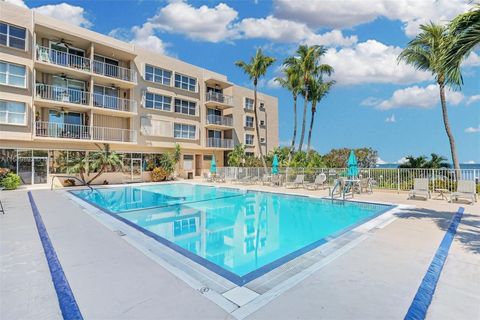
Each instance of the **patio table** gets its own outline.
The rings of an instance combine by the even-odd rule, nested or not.
[[[447,194],[451,193],[450,192],[450,190],[446,189],[439,188],[434,190],[436,192],[440,194],[434,199],[448,200]]]

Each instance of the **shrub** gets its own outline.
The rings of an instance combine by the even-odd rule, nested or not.
[[[13,173],[7,173],[7,174],[1,181],[1,185],[7,190],[13,190],[17,188],[21,183],[21,179],[20,178],[17,174]]]
[[[153,182],[157,182],[164,181],[167,177],[169,174],[164,168],[160,167],[155,167],[151,172],[151,181]]]

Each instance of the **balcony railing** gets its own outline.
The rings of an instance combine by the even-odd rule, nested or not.
[[[48,100],[60,102],[70,103],[84,105],[89,105],[89,93],[85,91],[56,86],[46,84],[36,83],[36,96],[43,99]]]
[[[95,93],[92,94],[93,102],[93,106],[97,107],[122,111],[131,112],[135,113],[137,110],[137,105],[135,100],[126,99]]]
[[[234,146],[233,139],[229,139],[213,138],[207,138],[207,147],[218,148],[232,149]]]
[[[108,77],[136,83],[137,81],[136,75],[136,71],[129,69],[98,61],[93,60],[93,73],[101,75]]]
[[[232,104],[233,98],[232,96],[225,95],[221,93],[215,92],[209,91],[211,92],[207,92],[206,96],[206,100],[207,102],[211,101],[220,103],[230,105]]]
[[[82,56],[72,54],[41,46],[36,46],[36,60],[62,66],[81,70],[89,72],[91,69],[91,60]]]
[[[135,130],[122,129],[118,128],[94,127],[83,125],[37,121],[35,128],[35,133],[37,137],[61,138],[68,139],[91,140],[101,141],[128,142],[136,142],[136,134]]]
[[[233,117],[228,117],[216,115],[209,114],[211,115],[207,115],[206,123],[208,124],[212,124],[226,126],[233,126]]]

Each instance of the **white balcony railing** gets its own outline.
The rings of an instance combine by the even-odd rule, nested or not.
[[[88,92],[80,90],[56,86],[46,84],[36,83],[36,96],[42,99],[60,102],[70,103],[84,105],[89,105],[89,96]]]
[[[82,56],[72,54],[41,46],[36,46],[36,57],[37,61],[40,61],[62,66],[81,70],[89,72],[91,69],[91,60]]]
[[[221,93],[211,91],[206,93],[206,100],[207,102],[211,101],[220,103],[230,105],[232,104],[233,98],[232,96],[225,95]]]
[[[101,75],[108,77],[136,83],[137,82],[136,71],[126,68],[117,66],[99,61],[93,60],[93,73]]]
[[[229,117],[216,115],[209,114],[211,115],[207,115],[206,123],[208,124],[212,124],[226,126],[233,126],[233,117]]]
[[[234,146],[233,139],[229,139],[213,138],[207,138],[207,147],[216,148],[232,149]]]
[[[97,107],[116,110],[136,113],[137,109],[137,104],[135,100],[127,99],[120,98],[96,93],[92,93],[93,105]]]
[[[64,123],[58,123],[37,121],[35,127],[35,135],[39,137],[60,138],[69,139],[90,140],[116,142],[136,142],[136,134],[135,130],[122,129],[118,128],[99,127]]]

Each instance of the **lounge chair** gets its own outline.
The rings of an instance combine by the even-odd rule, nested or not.
[[[414,187],[409,193],[409,199],[415,198],[418,196],[424,197],[425,199],[426,200],[430,198],[431,196],[429,189],[429,181],[427,178],[417,179],[414,179]]]
[[[360,181],[359,185],[360,193],[364,192],[369,193],[373,193],[372,183],[372,179],[370,178],[361,178]]]
[[[203,175],[203,182],[213,182],[214,180],[214,179],[210,173],[204,172]]]
[[[466,199],[470,200],[472,205],[477,201],[476,189],[476,185],[474,181],[463,180],[459,180],[457,184],[457,191],[452,193],[451,195],[450,202],[457,201],[458,201],[459,198]]]
[[[320,173],[322,174],[317,175],[314,182],[305,184],[304,187],[309,190],[317,190],[321,187],[323,188],[327,179],[326,175],[324,173]]]
[[[213,181],[218,183],[219,182],[224,183],[226,182],[225,175],[216,174],[213,178]]]
[[[243,177],[238,179],[238,183],[243,184],[250,184],[251,182],[251,178],[253,177],[247,175]]]
[[[302,185],[304,184],[304,176],[303,174],[301,175],[297,175],[295,180],[293,182],[289,182],[285,184],[285,187],[288,188],[297,188]]]
[[[270,186],[280,186],[281,184],[281,179],[280,175],[276,174],[274,175],[272,175],[270,181]]]

